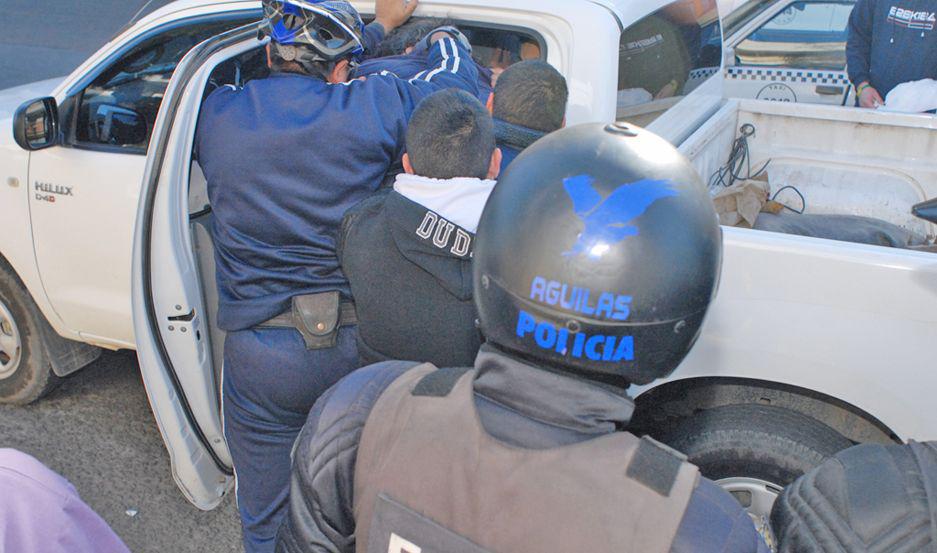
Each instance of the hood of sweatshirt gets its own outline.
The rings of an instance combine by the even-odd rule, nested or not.
[[[467,301],[472,298],[472,279],[471,258],[474,246],[474,232],[486,200],[493,187],[494,182],[475,179],[452,179],[458,182],[436,180],[436,193],[417,193],[416,190],[428,191],[418,187],[402,187],[412,197],[408,197],[396,190],[389,193],[384,203],[384,208],[392,237],[399,252],[409,261],[433,276],[445,290],[460,300]]]

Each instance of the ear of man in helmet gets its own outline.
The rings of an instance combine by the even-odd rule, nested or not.
[[[318,76],[333,84],[347,81],[354,65],[360,60],[366,49],[365,26],[357,10],[345,0],[263,0],[264,17],[260,27],[261,36],[270,36],[271,41],[267,48],[269,65],[275,70],[302,73]],[[381,36],[407,21],[418,5],[418,0],[377,0],[375,21],[382,29]]]
[[[721,234],[712,204],[693,166],[669,143],[645,130],[617,125],[582,125],[553,133],[522,153],[501,178],[481,217],[474,258],[474,289],[482,331],[489,342],[521,356],[568,372],[622,386],[647,383],[670,374],[684,358],[698,337],[704,317],[716,291],[721,263]]]

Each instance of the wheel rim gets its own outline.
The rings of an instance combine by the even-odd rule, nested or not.
[[[733,495],[746,510],[759,532],[765,539],[772,551],[775,551],[773,534],[770,527],[770,514],[775,501],[782,491],[783,487],[767,481],[750,477],[732,477],[715,481],[721,487]]]
[[[18,328],[10,310],[1,300],[0,302],[0,380],[10,377],[18,368],[22,355],[22,344],[20,334]]]

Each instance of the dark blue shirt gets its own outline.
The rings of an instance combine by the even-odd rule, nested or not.
[[[937,0],[858,0],[850,16],[847,50],[848,75],[855,87],[867,80],[884,98],[888,92],[901,83],[929,78],[937,78]]]
[[[392,76],[370,76],[366,80],[334,85],[312,76],[278,72],[268,78],[250,81],[240,90],[227,86],[212,93],[202,106],[196,139],[200,164],[208,180],[208,191],[214,215],[213,231],[219,293],[219,326],[228,332],[250,328],[287,310],[293,296],[337,290],[348,297],[349,285],[339,266],[335,245],[343,213],[378,189],[389,167],[402,157],[407,122],[420,99],[438,90],[455,86],[476,95],[477,74],[474,64],[461,62],[471,57],[455,40],[447,37],[432,46],[426,59],[426,72],[420,80],[405,81]]]

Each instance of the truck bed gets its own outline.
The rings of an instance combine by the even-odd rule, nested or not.
[[[859,215],[881,219],[933,240],[937,235],[937,227],[911,215],[910,208],[914,204],[937,196],[937,116],[886,113],[833,106],[794,104],[753,100],[729,100],[720,110],[682,144],[681,149],[693,162],[705,180],[728,161],[733,142],[744,124],[754,126],[754,135],[748,139],[752,167],[757,169],[769,161],[767,173],[772,195],[783,186],[793,186],[805,196],[805,213]],[[785,190],[779,198],[799,208],[801,202],[797,195]]]

